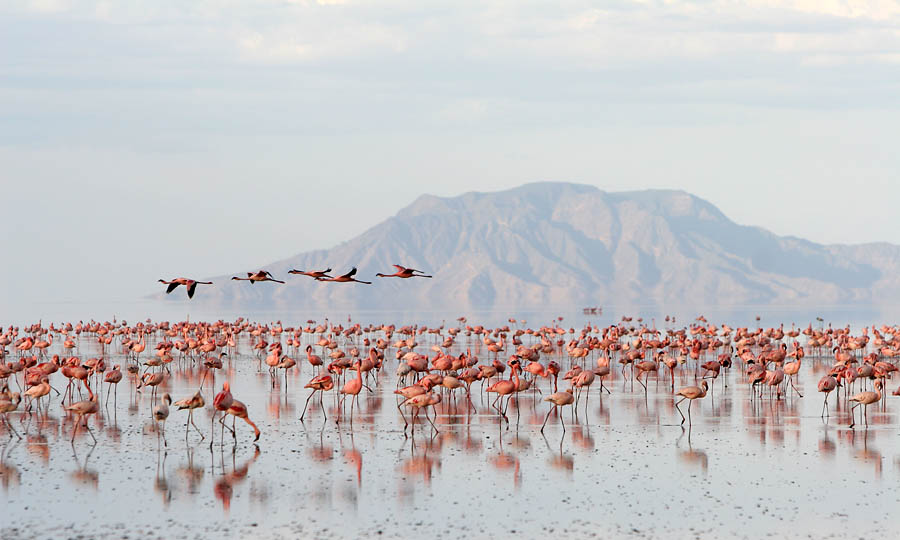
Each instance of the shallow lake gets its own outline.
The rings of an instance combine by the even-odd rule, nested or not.
[[[472,385],[472,408],[461,391],[437,405],[436,433],[423,418],[407,431],[397,406],[394,347],[387,349],[384,370],[361,392],[351,427],[348,401],[341,425],[337,425],[336,390],[325,394],[323,411],[313,399],[303,423],[299,418],[309,391],[302,387],[314,375],[303,351],[285,348],[298,367],[273,379],[244,334],[220,370],[208,372],[197,362],[177,356],[159,389],[177,400],[193,395],[203,379],[207,407],[194,413],[205,440],[193,428],[185,435],[186,411],[171,410],[163,441],[151,416],[151,390],[136,391],[128,374],[91,424],[97,443],[82,429],[70,444],[74,422],[53,392],[48,416],[24,413],[24,403],[8,419],[24,439],[11,438],[1,426],[0,499],[4,509],[0,524],[1,538],[128,537],[132,538],[357,537],[409,538],[414,536],[487,538],[506,533],[524,536],[673,538],[854,537],[883,536],[900,525],[896,514],[900,468],[897,404],[890,381],[885,402],[869,407],[868,426],[849,427],[848,401],[832,393],[828,417],[822,418],[822,396],[815,384],[834,362],[830,351],[805,357],[797,385],[804,398],[789,389],[783,398],[753,397],[739,362],[719,376],[707,397],[693,402],[691,427],[681,425],[666,370],[649,379],[646,391],[616,364],[605,381],[609,395],[595,384],[581,397],[577,417],[568,406],[559,417],[552,415],[543,434],[539,431],[549,408],[550,379],[539,379],[540,394],[521,393],[508,409],[509,424],[502,422],[478,382]],[[236,438],[216,427],[214,445],[210,448],[211,401],[225,380],[263,432],[255,445],[250,427],[238,420]],[[494,358],[476,336],[459,336],[451,354],[470,348],[484,362]],[[677,368],[675,386],[696,384],[701,373],[692,362]],[[83,358],[101,355],[95,338],[82,334],[76,352]],[[128,363],[123,352],[112,345],[105,355],[107,365]],[[418,352],[431,355],[435,337],[419,335]],[[57,372],[50,381],[62,391],[66,380]],[[566,370],[571,361],[564,353],[553,356]],[[155,338],[140,359],[150,358]],[[47,352],[60,353],[59,340]]]

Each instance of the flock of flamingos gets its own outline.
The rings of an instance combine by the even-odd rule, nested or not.
[[[5,328],[0,337],[0,415],[9,437],[22,437],[11,414],[19,416],[19,430],[30,415],[47,415],[51,406],[60,406],[71,423],[72,444],[80,430],[97,440],[87,421],[117,402],[118,386],[124,382],[134,392],[150,392],[149,412],[165,442],[165,424],[173,407],[188,413],[182,419],[187,440],[192,429],[204,440],[223,442],[226,429],[237,442],[237,418],[247,423],[258,441],[261,433],[235,388],[225,380],[209,406],[203,394],[207,379],[211,387],[224,364],[242,362],[260,371],[268,368],[273,387],[294,370],[311,370],[301,422],[311,421],[307,412],[318,408],[327,424],[329,406],[335,423],[353,425],[354,412],[359,408],[359,395],[395,375],[396,419],[404,423],[404,434],[418,425],[437,432],[442,402],[464,403],[465,415],[479,412],[476,401],[486,404],[479,414],[496,415],[498,425],[510,428],[510,401],[518,412],[520,396],[549,403],[540,432],[554,414],[564,432],[564,407],[576,415],[582,401],[585,409],[592,393],[602,400],[614,369],[621,373],[623,391],[647,392],[648,383],[669,388],[682,424],[691,423],[691,404],[714,392],[721,375],[727,385],[729,370],[740,370],[733,378],[748,385],[750,400],[796,399],[803,396],[795,381],[806,357],[827,368],[816,387],[824,396],[822,416],[829,415],[829,394],[850,409],[849,426],[853,428],[858,414],[868,427],[867,409],[883,400],[882,392],[896,367],[892,360],[900,354],[900,330],[896,327],[865,327],[855,336],[846,328],[733,328],[709,323],[703,316],[680,328],[667,316],[664,328],[623,317],[620,322],[604,327],[563,328],[561,317],[539,328],[511,318],[505,325],[489,329],[460,318],[454,326],[410,326],[315,323],[290,327],[277,323],[258,323],[240,318],[232,322],[80,322]],[[174,369],[190,369],[202,374],[197,392],[176,401],[165,390]],[[194,423],[194,410],[206,408],[211,412],[208,432]],[[190,294],[198,281],[173,279],[168,286],[186,285]],[[245,279],[262,281],[274,279],[262,271]],[[677,380],[696,383],[675,389]],[[99,351],[85,358],[80,349]],[[340,279],[319,275],[316,279]]]

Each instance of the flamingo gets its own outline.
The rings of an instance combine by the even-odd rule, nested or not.
[[[205,439],[205,436],[194,423],[192,417],[194,409],[203,408],[205,404],[205,401],[199,389],[192,397],[177,401],[173,404],[180,410],[188,409],[189,411],[188,421],[186,424],[186,440],[189,432],[189,427],[193,426],[197,432],[201,435],[201,440]]]
[[[115,364],[112,370],[106,373],[104,377],[104,382],[108,383],[108,390],[115,384],[114,393],[114,408],[117,402],[117,384],[121,381],[123,376],[119,364]],[[105,402],[105,406],[108,406],[109,391]]]
[[[234,440],[236,441],[236,433],[235,424],[237,417],[242,419],[253,428],[255,435],[254,442],[259,440],[261,432],[255,423],[249,419],[247,408],[244,403],[233,398],[231,404],[224,413],[233,416],[233,424],[231,429]]]
[[[230,278],[233,280],[244,280],[248,281],[252,284],[256,282],[270,281],[279,283],[284,284],[285,282],[274,278],[270,272],[264,270],[260,270],[255,273],[247,272],[247,277],[245,278],[237,277],[237,276]]]
[[[837,387],[837,381],[834,376],[829,374],[822,377],[818,383],[817,388],[819,392],[825,393],[822,416],[823,417],[827,415],[827,401],[829,393]]]
[[[85,415],[97,414],[99,407],[97,398],[93,393],[86,378],[84,383],[89,393],[89,399],[74,403],[65,408],[66,410],[74,413],[78,417],[73,430],[71,442],[74,443],[74,438],[83,419],[84,424],[95,443],[97,442],[95,437],[86,420]]]
[[[543,433],[547,422],[551,413],[555,410],[562,406],[571,405],[575,399],[572,393],[572,388],[562,392],[556,392],[544,398],[544,401],[552,403],[552,407],[548,412],[542,425],[541,432]],[[564,433],[565,431],[565,426],[562,418],[562,414],[559,414],[559,419]]]
[[[883,386],[881,379],[875,381],[875,391],[865,391],[859,393],[848,399],[849,401],[853,401],[857,403],[851,409],[851,422],[849,427],[853,428],[855,424],[855,419],[854,410],[860,405],[864,405],[864,410],[865,426],[868,427],[867,412],[868,405],[881,401],[882,395],[881,391]]]
[[[426,275],[422,271],[393,264],[393,266],[398,270],[393,274],[376,273],[376,277],[381,277],[388,278],[393,277],[405,279],[416,277],[425,278],[431,278],[434,276]]]
[[[503,379],[491,385],[487,388],[487,392],[493,392],[498,395],[490,405],[498,411],[499,416],[507,421],[507,429],[509,429],[509,421],[502,406],[502,397],[511,395],[518,390],[520,380],[518,373],[519,360],[513,360],[510,362],[511,372],[510,379]],[[500,402],[500,407],[497,406],[498,399]]]
[[[783,367],[784,374],[788,379],[791,387],[800,397],[804,397],[795,386],[793,381],[793,377],[797,375],[800,369],[802,361],[802,356],[798,354],[796,360],[791,362],[785,363]],[[827,393],[826,398],[827,400]]]
[[[343,409],[343,403],[347,396],[350,395],[354,397],[351,400],[351,408],[350,421],[352,426],[354,403],[358,398],[358,396],[363,386],[361,371],[361,361],[356,361],[351,368],[357,370],[357,377],[346,381],[340,391],[343,396],[341,398],[338,406],[341,412]],[[340,411],[339,413],[335,423],[340,423]]]
[[[293,269],[289,270],[289,274],[299,275],[303,275],[319,280],[322,278],[333,278],[327,274],[332,271],[331,267],[326,269],[321,271],[306,271]]]
[[[26,407],[26,411],[30,411],[33,404],[36,400],[38,403],[38,410],[40,413],[40,399],[45,396],[49,395],[51,388],[48,376],[45,375],[41,376],[39,384],[33,386],[27,389],[24,393],[29,399],[28,406]]]
[[[411,397],[404,401],[401,405],[411,407],[415,409],[412,420],[414,434],[415,421],[420,411],[424,408],[426,418],[431,424],[436,433],[440,431],[428,415],[428,407],[432,407],[438,403],[440,403],[442,399],[441,395],[433,392],[426,392],[428,393],[421,394]],[[405,433],[406,426],[403,432]]]
[[[312,345],[307,345],[306,350],[307,355],[307,359],[309,363],[314,369],[319,366],[323,365],[323,361],[321,357],[317,355],[313,354],[313,349]]]
[[[153,418],[155,419],[157,423],[162,423],[162,435],[165,447],[167,447],[167,441],[165,435],[165,423],[169,415],[169,405],[173,402],[169,393],[165,393],[162,398],[161,402],[154,406],[152,413]],[[160,432],[158,427],[157,432],[158,438]]]
[[[189,298],[193,298],[193,297],[197,284],[213,284],[213,282],[200,281],[182,277],[178,277],[168,281],[161,279],[157,281],[168,285],[166,292],[168,294],[172,292],[180,285],[185,286]]]
[[[682,418],[681,424],[683,425],[685,421],[685,417],[678,406],[683,400],[689,399],[688,416],[687,418],[690,426],[691,404],[696,399],[700,399],[706,396],[708,388],[708,383],[704,380],[700,387],[694,386],[690,386],[679,389],[675,395],[682,398],[675,403],[675,406]]]
[[[233,401],[233,397],[230,391],[230,384],[226,381],[225,381],[221,392],[215,395],[213,403],[214,409],[211,421],[211,439],[210,448],[212,448],[214,437],[214,424],[217,412],[227,413],[228,408],[230,407]],[[222,436],[224,436],[224,414],[220,422],[223,428],[222,431]]]
[[[21,397],[19,393],[15,392],[9,396],[9,399],[5,399],[6,396],[0,398],[0,412],[3,416],[3,420],[10,431],[10,439],[14,433],[20,440],[22,437],[15,429],[10,422],[8,417],[8,413],[15,411],[18,407],[21,401]]]
[[[139,392],[142,386],[151,386],[151,402],[153,401],[156,395],[157,387],[159,385],[164,381],[164,375],[161,371],[156,373],[145,373],[141,378],[139,383],[136,388]]]
[[[323,391],[330,391],[334,386],[334,382],[330,374],[314,376],[313,378],[303,387],[313,389],[307,399],[300,418],[302,423],[310,400],[318,391],[320,398],[320,407],[327,422],[327,416],[322,400]]]
[[[357,268],[353,266],[352,270],[340,276],[332,278],[317,278],[318,281],[329,282],[338,282],[342,283],[347,282],[353,282],[365,284],[373,284],[370,282],[358,280],[353,277],[357,272]]]

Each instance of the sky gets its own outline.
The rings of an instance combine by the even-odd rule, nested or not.
[[[422,193],[451,196],[466,192],[502,190],[533,181],[576,181],[612,191],[653,188],[683,189],[711,201],[733,220],[824,243],[898,241],[900,191],[900,2],[893,0],[684,1],[628,0],[602,2],[452,1],[6,0],[0,6],[0,219],[8,257],[0,268],[0,316],[51,302],[127,301],[155,291],[157,277],[214,275],[253,269],[306,250],[333,246],[392,216]]]

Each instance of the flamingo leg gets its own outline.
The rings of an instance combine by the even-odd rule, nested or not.
[[[346,396],[347,395],[343,396],[342,396],[338,404],[338,409],[339,409],[337,418],[336,419],[336,424],[340,424],[340,418],[342,414],[343,408],[343,403]]]
[[[211,419],[211,435],[210,448],[211,450],[213,445],[214,439],[214,425],[216,414],[216,413],[215,409]]]
[[[303,410],[300,417],[302,423],[310,400],[315,394],[315,390],[313,390],[310,394],[307,399]]]
[[[431,423],[431,424],[435,432],[439,432],[438,428],[436,426],[429,416],[428,414],[428,410],[426,407],[425,412],[426,419]]]
[[[541,432],[543,433],[547,422],[549,418],[550,415],[556,407],[556,405],[552,406],[545,417],[545,419],[542,425]]]
[[[7,426],[10,430],[10,439],[12,436],[12,434],[14,434],[20,439],[22,438],[20,434],[14,429],[11,423],[8,418],[8,414],[4,414],[4,420]]]
[[[679,404],[686,398],[682,398],[676,402],[675,405],[676,410],[678,411],[682,418],[682,422],[680,423],[683,425],[686,419],[679,406]]]

